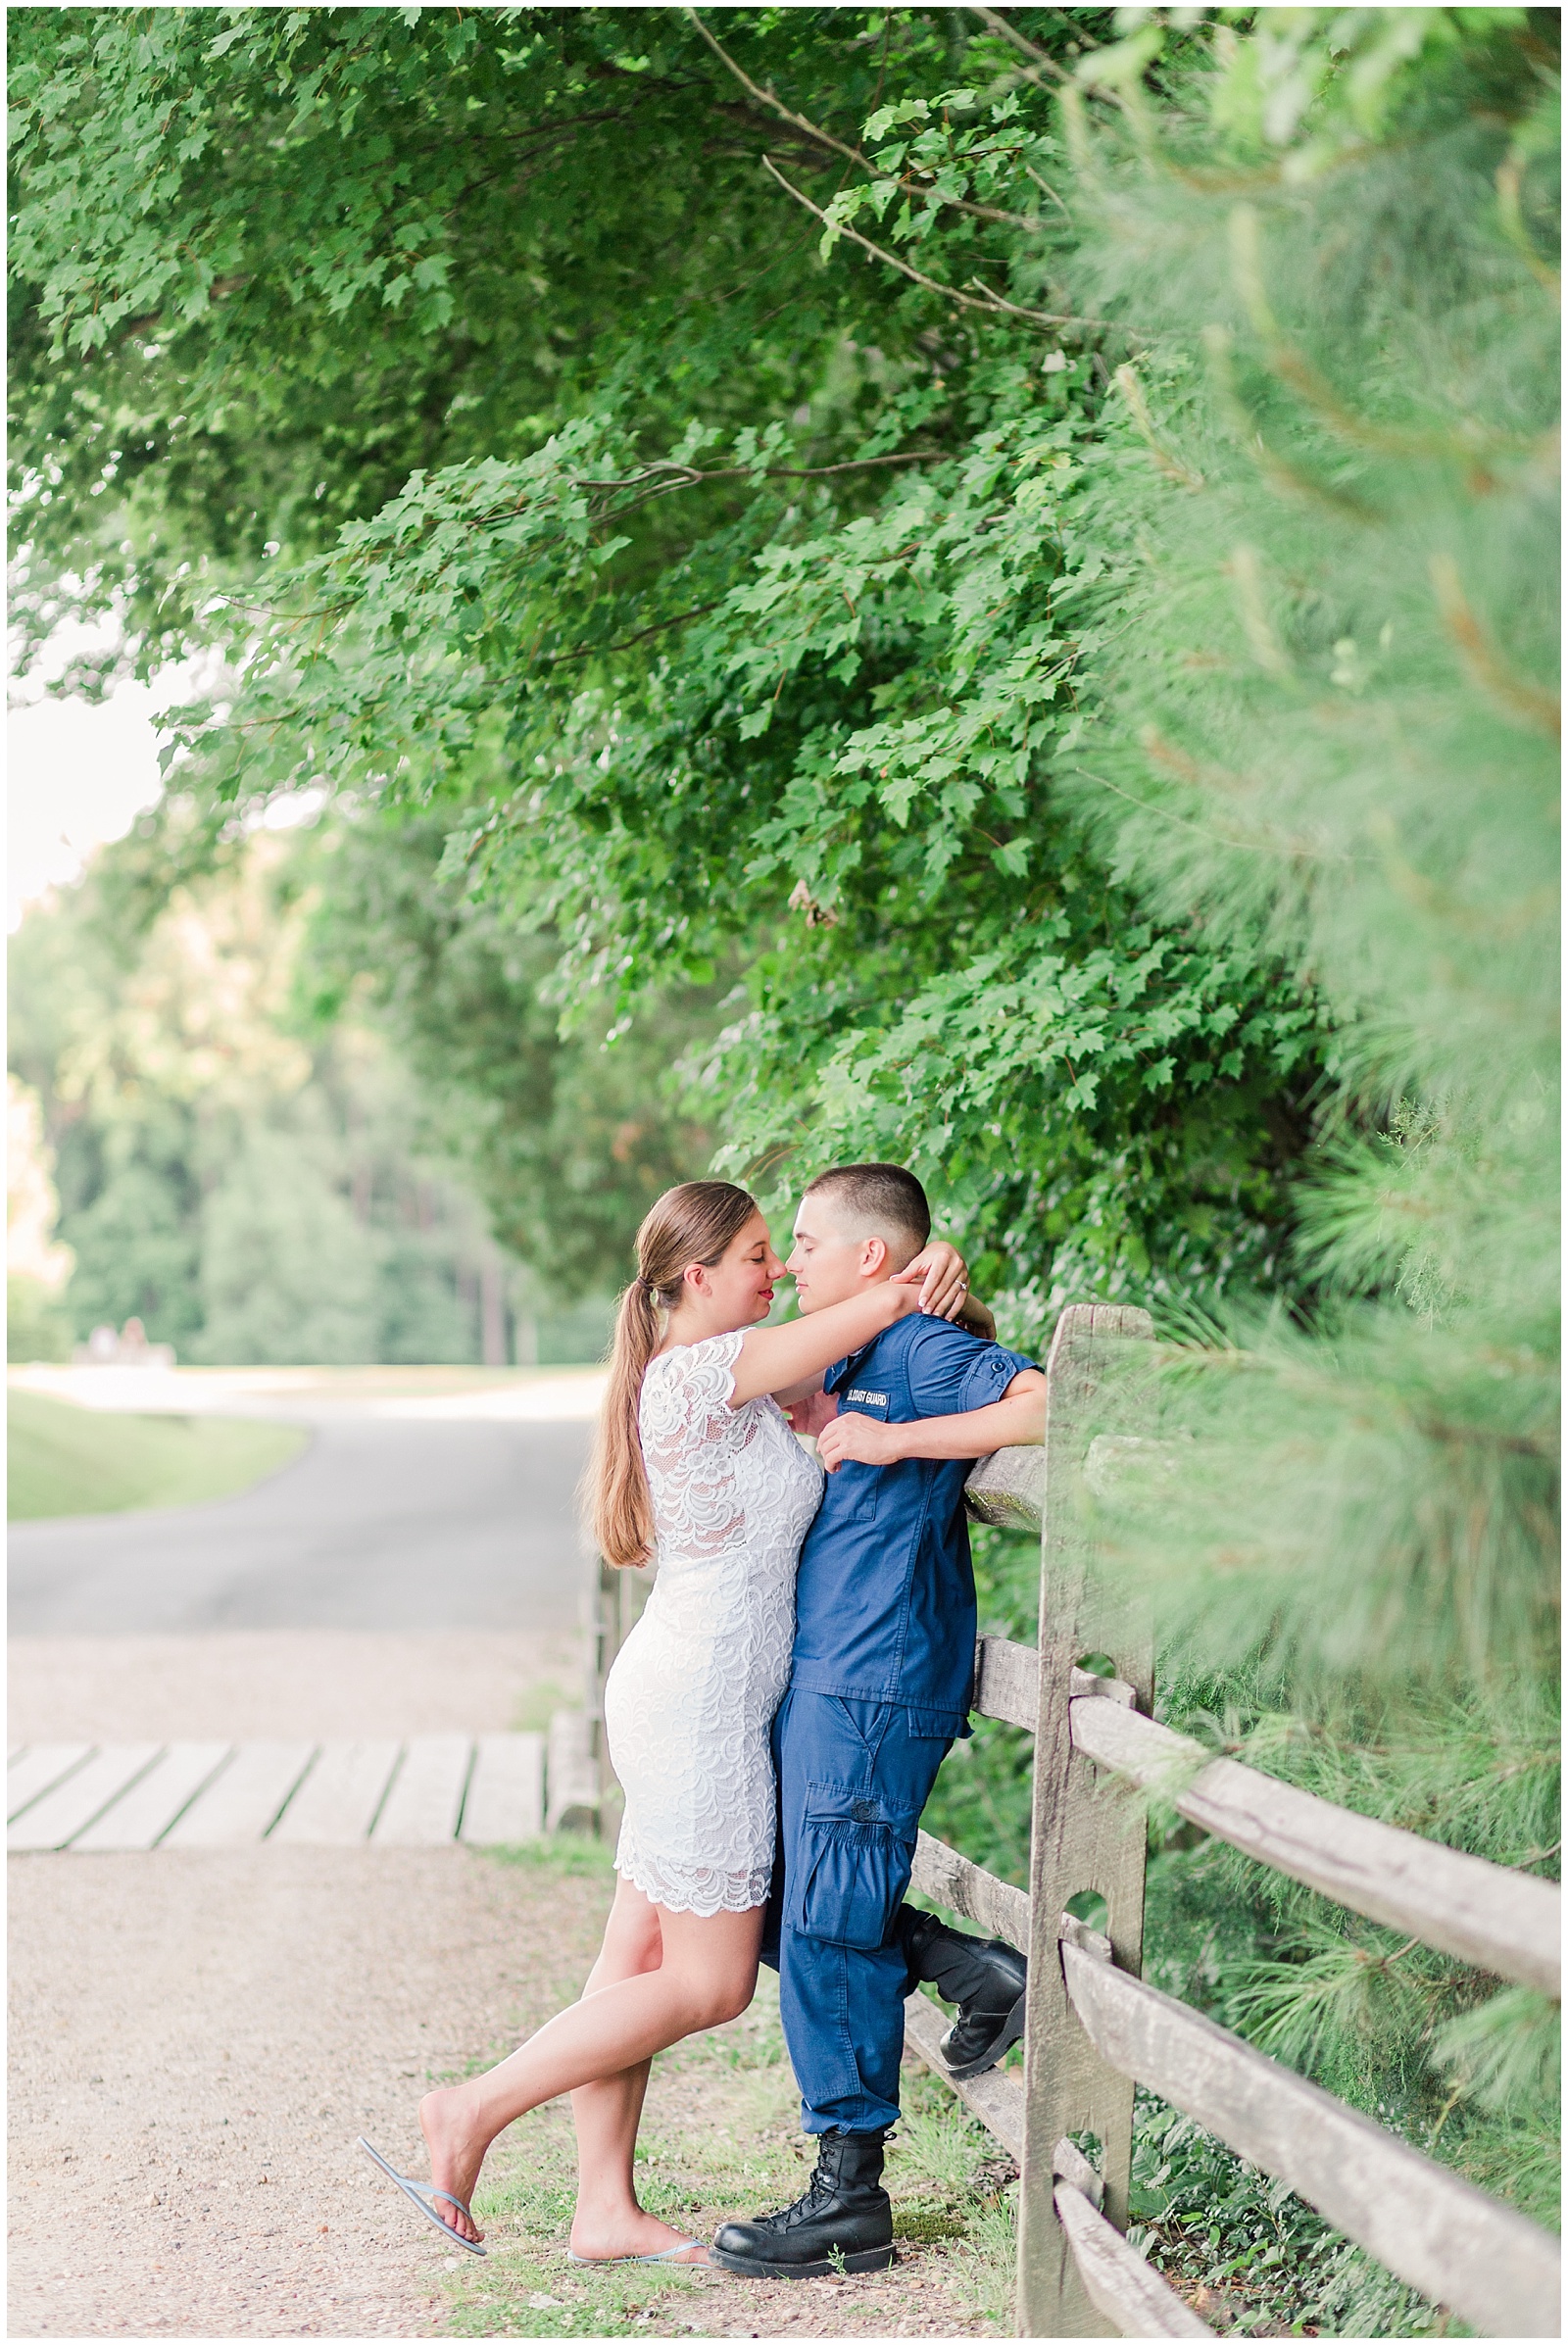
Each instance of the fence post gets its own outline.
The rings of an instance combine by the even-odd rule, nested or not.
[[[1141,1966],[1146,1837],[1143,1804],[1136,1793],[1073,1751],[1068,1709],[1073,1666],[1086,1654],[1107,1653],[1147,1713],[1152,1686],[1152,1633],[1107,1578],[1096,1570],[1084,1522],[1082,1481],[1087,1446],[1086,1406],[1113,1354],[1128,1339],[1150,1339],[1153,1327],[1146,1311],[1119,1306],[1073,1305],[1058,1320],[1050,1355],[1039,1639],[1039,1707],[1034,1771],[1031,1856],[1031,1954],[1024,2066],[1025,2130],[1021,2185],[1017,2329],[1024,2337],[1079,2337],[1113,2333],[1085,2292],[1054,2204],[1054,2151],[1064,2135],[1092,2132],[1102,2144],[1104,2214],[1119,2228],[1126,2228],[1134,2086],[1101,2059],[1068,2003],[1058,1945],[1059,1918],[1069,1897],[1097,1891],[1109,1907],[1107,1930],[1118,1965],[1136,1974]]]

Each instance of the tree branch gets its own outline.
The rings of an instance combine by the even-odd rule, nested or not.
[[[1012,304],[983,288],[984,300],[925,275],[897,255],[875,244],[848,224],[830,220],[825,212],[783,176],[767,156],[761,157],[763,167],[784,190],[810,212],[828,227],[862,248],[871,257],[893,267],[915,283],[958,305],[990,315],[1008,314],[1034,323],[1054,326],[1102,326],[1104,320],[1080,318],[1069,315],[1041,313]]]
[[[772,91],[754,83],[710,32],[694,5],[685,10],[704,40],[749,93],[810,140],[820,143],[863,170],[870,176],[882,176],[876,165],[860,149],[851,147],[788,109]],[[1031,233],[1041,233],[1039,220],[952,196],[936,199],[952,208],[993,223],[1010,225]],[[931,191],[906,174],[901,175],[896,183],[906,192],[929,196]]]
[[[564,484],[570,489],[608,491],[641,489],[643,494],[609,517],[615,517],[654,496],[711,481],[734,479],[774,478],[811,479],[866,469],[944,461],[942,450],[884,454],[816,467],[722,467],[706,470],[659,459],[638,474],[609,479],[573,479]],[[356,608],[357,596],[348,592],[339,603],[295,612],[282,611],[276,607],[242,601],[238,596],[220,593],[215,598],[229,608],[292,625],[311,618],[339,618]],[[470,525],[477,528],[525,510],[527,499],[471,515]],[[626,648],[617,644],[556,656],[557,660],[583,657],[598,649]],[[679,622],[670,618],[626,640],[630,644],[662,626]],[[718,606],[711,604],[680,615],[691,618]]]
[[[621,479],[574,481],[572,486],[589,489],[634,488],[667,475],[669,487],[691,486],[706,481],[754,476],[758,468],[745,465],[708,469],[678,465],[667,460],[660,460],[638,474]],[[761,467],[760,477],[815,478],[876,466],[898,465],[941,460],[942,451],[921,451],[881,455],[815,467]]]
[[[1043,66],[1062,82],[1070,82],[1073,76],[1046,52],[1038,48],[1016,29],[1004,15],[986,5],[972,5],[968,12],[975,15],[993,31],[999,34],[1038,66]],[[1029,77],[1039,82],[1039,73],[1032,73]]]
[[[566,653],[553,656],[540,663],[546,667],[592,657],[599,653],[610,653],[631,648],[652,635],[716,610],[725,598],[721,597],[713,602],[653,623],[628,637],[612,643],[585,645]]]
[[[688,6],[685,11],[706,44],[750,94],[810,139],[870,171],[871,167],[864,155],[791,111],[769,90],[765,91],[753,81],[709,31],[696,6]]]

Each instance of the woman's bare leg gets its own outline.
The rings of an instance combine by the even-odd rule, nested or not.
[[[578,2196],[569,2239],[573,2252],[593,2260],[662,2253],[686,2235],[641,2208],[634,2180],[634,2154],[652,2062],[644,2061],[618,2075],[578,2087],[570,2096],[577,2141]],[[585,1998],[625,1978],[660,1968],[663,1948],[657,1907],[640,1890],[620,1881],[602,1949],[584,1987]],[[680,2261],[706,2261],[706,2251],[694,2251]]]
[[[578,2195],[569,2241],[574,2253],[602,2257],[658,2252],[665,2243],[667,2230],[640,2209],[634,2183],[635,2143],[652,2061],[645,2061],[616,2075],[578,2087],[570,2096],[577,2144]],[[584,1986],[584,1998],[624,1979],[662,1967],[662,1939],[657,1906],[629,1882],[619,1879],[602,1948]]]
[[[578,2087],[634,2069],[683,2037],[734,2018],[748,2006],[755,1988],[763,1908],[701,1917],[658,1907],[662,1952],[660,1969],[620,1979],[560,2013],[514,2054],[481,2076],[425,2094],[418,2110],[436,2186],[468,2203],[488,2146],[507,2125],[533,2107]],[[477,2238],[476,2228],[443,2201],[436,2210],[461,2235]]]
[[[644,2211],[637,2196],[634,2174],[635,2150],[652,2062],[647,2059],[633,2068],[575,2089],[570,2097],[577,2141],[577,2194],[569,2237],[572,2252],[589,2259],[612,2259],[626,2255],[659,2253],[685,2235]]]

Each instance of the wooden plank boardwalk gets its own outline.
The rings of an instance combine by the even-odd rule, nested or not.
[[[546,1753],[543,1734],[484,1735],[435,1734],[397,1740],[312,1743],[271,1741],[34,1745],[11,1751],[7,1772],[8,1849],[16,1853],[84,1853],[255,1844],[428,1846],[457,1841],[475,1846],[513,1844],[542,1835],[546,1825]]]

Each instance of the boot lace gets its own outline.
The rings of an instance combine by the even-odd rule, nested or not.
[[[823,2202],[833,2197],[837,2186],[835,2178],[826,2175],[819,2164],[813,2171],[807,2189],[796,2202],[769,2219],[769,2227],[784,2231],[811,2218]]]

